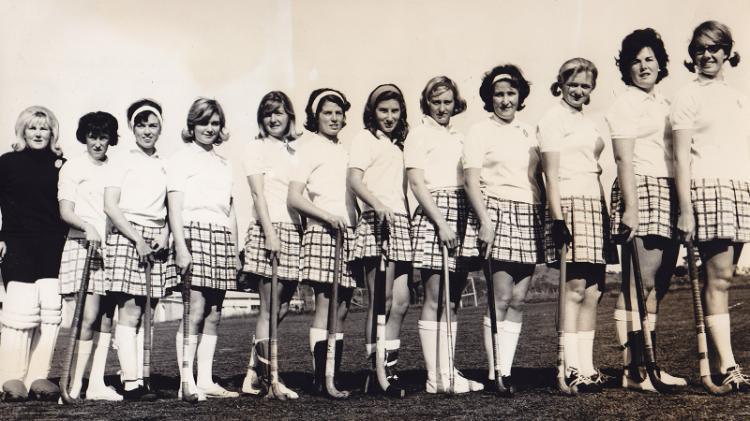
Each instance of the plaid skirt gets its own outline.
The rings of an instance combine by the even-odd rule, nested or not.
[[[464,190],[439,190],[431,193],[433,199],[445,220],[458,237],[460,245],[454,250],[449,250],[448,266],[450,272],[463,272],[478,269],[478,262],[476,258],[465,257],[463,250],[470,204]],[[443,269],[442,256],[442,247],[439,239],[437,227],[419,206],[412,221],[412,247],[414,251],[414,269],[426,269],[439,271]]]
[[[299,281],[300,277],[301,255],[301,246],[303,231],[301,226],[290,223],[273,223],[281,244],[281,249],[279,253],[278,271],[277,275],[279,279]],[[266,238],[261,225],[257,223],[249,227],[244,248],[245,252],[245,260],[242,271],[268,278],[272,278],[272,267],[268,251],[265,247]]]
[[[236,247],[229,228],[218,224],[190,221],[184,227],[185,242],[190,253],[192,261],[190,268],[190,280],[191,286],[224,290],[237,290]],[[172,285],[182,284],[175,261],[174,247],[172,247],[167,270],[167,277]]]
[[[310,283],[333,283],[336,239],[334,231],[323,226],[310,224],[305,231],[302,241],[302,254],[303,258],[302,271],[303,282]],[[352,228],[347,228],[343,240],[343,256],[341,280],[339,286],[345,288],[355,288],[357,284],[352,272],[351,257],[353,253],[354,237],[354,232]]]
[[[377,222],[377,217],[375,211],[369,210],[362,214],[356,227],[353,259],[361,259],[371,257],[380,257],[383,239],[383,229]],[[407,215],[403,214],[394,214],[394,219],[388,227],[388,231],[386,257],[390,261],[394,261],[411,262],[413,257],[410,233],[410,221]]]
[[[84,238],[68,238],[65,243],[61,260],[59,277],[60,287],[60,294],[64,295],[77,293],[81,284],[87,255],[88,251],[87,246],[88,241]],[[105,296],[110,287],[110,283],[105,275],[102,252],[102,248],[99,246],[91,260],[87,292]]]
[[[104,257],[105,277],[111,281],[110,292],[119,292],[135,296],[146,296],[146,291],[144,267],[140,262],[134,243],[118,231],[113,232],[107,235]],[[167,295],[167,289],[174,286],[174,279],[167,279],[167,268],[168,252],[155,255],[151,271],[152,281],[150,296],[156,298],[161,298]],[[166,227],[147,227],[132,223],[131,224],[147,243],[159,238]]]
[[[529,264],[545,263],[544,232],[544,205],[509,200],[488,196],[485,201],[489,216],[495,228],[495,236],[491,251],[492,260]],[[480,257],[478,234],[480,227],[479,221],[472,209],[469,216],[463,250],[465,257]]]
[[[729,240],[733,242],[742,243],[750,242],[750,183],[745,181],[710,179],[693,179],[691,183],[691,196],[696,222],[696,240],[700,242],[722,239]]]
[[[678,215],[678,205],[675,187],[674,178],[636,175],[636,188],[638,204],[638,229],[636,234],[641,237],[652,235],[672,239],[676,238],[676,227]],[[624,202],[617,178],[612,186],[611,197],[611,233],[613,237],[618,234],[624,208]]]
[[[567,262],[603,264],[614,264],[618,262],[617,249],[611,238],[610,222],[606,204],[603,198],[580,197],[562,197],[561,202],[562,211],[565,216],[565,222],[572,236],[572,242],[568,248]],[[552,219],[547,211],[545,227],[545,245],[547,262],[552,263],[560,260],[559,250],[555,248],[551,233]]]

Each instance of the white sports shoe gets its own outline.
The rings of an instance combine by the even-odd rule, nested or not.
[[[672,376],[663,370],[659,370],[659,376],[662,382],[667,385],[682,386],[687,386],[687,380],[684,378]]]
[[[207,399],[206,395],[205,395],[201,389],[196,387],[196,393],[198,397],[198,401],[206,401]],[[182,394],[182,384],[178,390],[177,399],[181,400],[183,395]]]
[[[234,398],[239,397],[239,392],[230,391],[215,383],[206,387],[198,387],[199,395],[201,391],[206,398]]]
[[[92,400],[115,401],[123,401],[123,396],[117,393],[113,388],[109,387],[100,387],[88,387],[86,391],[86,400]]]
[[[448,375],[438,375],[438,378],[435,382],[428,378],[426,385],[426,392],[431,394],[442,393],[451,393],[460,394],[477,391],[480,391],[484,389],[484,384],[465,378],[459,370],[454,370],[454,386],[452,392],[450,389],[450,381]]]
[[[264,388],[259,377],[253,368],[249,368],[244,379],[241,391],[246,394],[257,395],[261,394],[264,390]]]

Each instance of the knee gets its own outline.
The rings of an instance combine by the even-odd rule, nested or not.
[[[205,319],[205,323],[212,326],[218,326],[221,320],[221,311],[222,310],[218,309],[217,310],[213,310],[209,313]]]
[[[514,294],[509,304],[509,308],[510,308],[517,312],[522,312],[525,304],[525,295],[515,294]]]
[[[512,295],[503,293],[498,296],[496,294],[495,304],[496,310],[504,312],[508,310],[508,309],[512,304]]]
[[[723,281],[728,284],[731,279],[732,279],[734,275],[734,271],[733,266],[729,265],[725,266],[711,268],[709,272],[710,276],[709,279],[709,283],[716,281]]]
[[[409,306],[408,300],[404,301],[400,300],[393,300],[390,309],[390,315],[402,316],[406,314],[408,310]]]
[[[708,291],[713,292],[719,292],[724,293],[728,291],[731,285],[730,278],[714,278],[708,280],[706,287]]]
[[[118,312],[118,324],[130,327],[136,328],[140,322],[141,312],[139,307],[134,306],[132,307],[121,307]]]
[[[567,282],[566,289],[566,299],[573,302],[578,303],[583,303],[586,294],[585,283],[581,280],[572,280]]]

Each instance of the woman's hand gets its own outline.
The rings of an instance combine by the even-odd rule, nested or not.
[[[394,219],[394,214],[392,210],[386,206],[382,205],[374,208],[377,218],[378,222],[382,224],[385,221],[390,225]]]
[[[5,242],[4,241],[0,241],[0,263],[3,261],[7,251],[7,247]]]
[[[627,238],[621,239],[624,242],[630,242],[635,236],[638,230],[639,222],[638,209],[631,210],[627,209],[623,213],[621,223],[621,228],[626,228],[627,226],[627,231],[620,229],[620,234],[628,234]]]
[[[442,245],[444,245],[449,249],[455,249],[458,245],[458,238],[455,232],[446,224],[439,228],[438,236],[440,241]]]
[[[328,225],[330,225],[332,229],[338,230],[345,233],[348,223],[346,218],[330,214],[329,213],[325,220]]]
[[[152,251],[151,247],[148,245],[142,237],[139,237],[135,243],[136,250],[139,256],[141,263],[145,263],[151,259],[151,255]]]
[[[564,220],[558,219],[552,221],[552,225],[551,234],[554,245],[556,249],[561,249],[563,244],[569,244],[572,239],[570,232]]]
[[[495,236],[495,227],[491,224],[481,224],[480,229],[478,234],[479,248],[482,255],[485,259],[489,257],[494,240]]]
[[[275,230],[265,234],[265,249],[268,250],[269,258],[273,259],[277,256],[281,249],[281,243],[279,238]]]
[[[85,229],[84,231],[86,240],[89,242],[96,242],[100,244],[101,244],[101,238],[96,229],[93,225],[87,223],[84,227]]]
[[[677,223],[677,228],[682,241],[687,241],[692,239],[694,235],[695,227],[695,220],[694,215],[692,209],[686,211],[681,211]]]
[[[175,263],[181,275],[185,275],[188,271],[192,263],[192,259],[190,253],[185,246],[180,247],[175,247]]]

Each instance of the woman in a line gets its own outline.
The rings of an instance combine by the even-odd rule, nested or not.
[[[145,334],[143,320],[146,293],[150,294],[154,309],[158,300],[167,295],[167,289],[172,286],[167,277],[167,266],[169,230],[166,221],[167,214],[166,199],[166,175],[163,162],[157,153],[155,145],[160,136],[162,128],[162,110],[159,104],[149,99],[142,99],[133,103],[127,110],[128,124],[134,135],[135,145],[111,163],[104,191],[104,211],[112,224],[112,229],[107,234],[104,259],[105,273],[118,305],[118,319],[115,337],[125,400],[152,400],[157,396],[143,388],[143,346]],[[152,287],[150,291],[146,291],[145,272],[147,260],[151,263]]]
[[[0,156],[0,210],[2,214],[2,228],[0,232],[0,268],[6,292],[2,313],[0,341],[0,383],[5,401],[22,401],[28,398],[57,401],[60,389],[47,379],[62,316],[58,277],[67,228],[60,217],[57,199],[58,174],[64,160],[58,144],[59,128],[57,119],[48,108],[33,105],[20,113],[15,125],[15,138],[12,151]]]
[[[244,271],[250,274],[253,285],[260,295],[260,310],[256,321],[253,347],[250,364],[242,387],[242,393],[259,394],[263,389],[261,381],[265,383],[267,388],[270,382],[270,365],[269,329],[271,317],[276,317],[279,322],[284,319],[297,286],[300,274],[300,250],[303,231],[299,214],[287,206],[287,195],[291,172],[297,161],[296,149],[298,134],[296,130],[296,116],[291,102],[287,95],[279,91],[272,91],[262,97],[257,112],[258,136],[249,143],[243,164],[253,199],[253,217],[246,238]],[[271,293],[272,259],[278,259],[278,294],[273,298],[279,302],[279,313],[272,316],[270,302]],[[287,398],[296,399],[299,395],[280,382],[279,386]]]
[[[365,327],[366,351],[373,370],[376,366],[376,334],[373,328],[375,288],[384,288],[376,282],[385,282],[385,313],[387,318],[385,337],[385,359],[386,375],[390,384],[397,385],[399,380],[395,368],[398,358],[401,326],[409,305],[409,287],[408,282],[412,256],[403,156],[403,145],[408,133],[407,113],[404,98],[399,88],[392,84],[384,84],[375,88],[370,94],[366,103],[363,118],[365,128],[352,141],[348,168],[348,181],[350,189],[365,206],[357,224],[354,257],[364,268],[368,291],[369,304]],[[384,279],[377,279],[382,254],[387,262]],[[371,372],[365,387],[377,384]]]
[[[72,158],[65,163],[60,171],[58,189],[58,197],[61,218],[70,226],[63,251],[59,277],[61,295],[73,295],[79,290],[86,261],[88,242],[95,242],[99,247],[92,258],[80,334],[73,356],[72,382],[69,393],[75,399],[80,395],[83,376],[94,348],[88,384],[85,394],[87,400],[99,400],[120,401],[123,397],[104,383],[105,368],[110,347],[112,324],[116,302],[113,296],[109,294],[109,283],[105,275],[101,248],[106,230],[106,216],[104,212],[104,188],[110,161],[107,155],[109,148],[118,144],[118,122],[114,116],[106,112],[99,111],[88,113],[80,118],[76,134],[77,140],[86,146],[86,152]]]
[[[495,364],[499,365],[502,383],[512,393],[511,369],[522,325],[524,302],[536,264],[544,263],[544,203],[539,146],[533,127],[517,119],[515,114],[523,108],[530,91],[529,83],[516,65],[506,64],[494,68],[485,74],[479,91],[485,110],[491,113],[489,117],[473,125],[468,133],[463,150],[463,163],[466,193],[474,211],[470,215],[469,230],[473,235],[467,235],[464,247],[465,253],[491,260],[492,273],[487,273],[488,268],[484,267],[486,279],[492,279],[498,332],[498,352],[493,363],[490,313],[484,317],[484,343],[488,358],[490,381],[495,379]]]
[[[177,362],[181,369],[183,358],[187,359],[191,374],[189,379],[182,379],[181,384],[186,382],[190,387],[189,394],[198,393],[198,399],[238,397],[239,393],[227,390],[213,381],[213,360],[216,348],[222,307],[226,291],[236,289],[236,274],[238,269],[237,228],[232,196],[232,168],[230,162],[216,152],[216,147],[229,139],[223,109],[215,99],[199,98],[190,107],[181,139],[188,144],[172,156],[166,163],[169,226],[172,233],[174,264],[178,273],[172,273],[171,267],[167,276],[176,278],[170,282],[179,283],[177,275],[184,281],[189,276],[190,286],[189,332],[183,332],[183,322],[179,326],[176,338]],[[183,335],[188,335],[187,355],[183,355]],[[197,355],[197,381],[192,375],[193,362]]]
[[[750,381],[734,358],[730,335],[730,317],[728,307],[729,289],[744,243],[750,242],[750,168],[748,164],[750,133],[750,99],[727,84],[724,78],[726,62],[733,67],[739,63],[739,55],[732,51],[734,42],[729,27],[719,22],[706,20],[695,28],[688,50],[691,60],[685,63],[689,70],[697,74],[697,78],[679,91],[672,104],[670,119],[674,135],[675,184],[680,210],[677,228],[686,240],[695,239],[707,274],[703,293],[707,327],[710,339],[709,344],[716,352],[713,363],[718,363],[724,384],[730,384],[735,391],[750,392]]]
[[[424,303],[419,322],[419,334],[427,371],[426,392],[431,393],[463,393],[482,390],[483,384],[466,378],[456,369],[451,374],[449,361],[454,360],[454,348],[448,346],[448,328],[452,330],[455,345],[457,329],[457,310],[460,297],[466,283],[469,261],[461,256],[469,208],[469,203],[463,188],[464,182],[461,160],[463,144],[463,135],[451,126],[451,118],[466,110],[466,103],[459,94],[456,84],[444,75],[429,80],[421,94],[422,123],[411,131],[404,148],[404,161],[410,186],[419,204],[412,223],[414,258],[414,268],[419,269],[425,292]],[[443,309],[441,278],[443,269],[442,246],[449,248],[448,264],[450,275],[451,309]],[[451,326],[447,325],[446,311],[451,311]],[[454,388],[450,390],[450,377],[454,378]]]
[[[567,269],[565,313],[561,315],[564,342],[565,380],[570,387],[576,386],[579,392],[599,392],[606,378],[593,365],[593,351],[598,303],[604,288],[606,264],[616,263],[617,257],[610,236],[609,218],[600,181],[601,168],[597,162],[605,144],[593,121],[583,115],[583,107],[589,103],[591,93],[595,87],[598,72],[594,63],[582,58],[574,58],[565,62],[559,70],[557,79],[550,88],[554,96],[562,96],[562,100],[544,114],[537,127],[544,171],[548,204],[545,228],[547,262],[558,267],[560,259],[567,259]],[[562,243],[569,243],[567,256],[559,256]]]
[[[660,36],[651,28],[635,30],[623,39],[620,52],[616,61],[626,88],[617,98],[606,116],[610,131],[618,176],[612,188],[611,212],[613,237],[629,234],[625,241],[631,241],[637,236],[640,244],[636,244],[646,297],[646,306],[652,343],[656,344],[655,329],[659,304],[668,291],[679,248],[676,232],[677,210],[672,161],[672,133],[668,123],[669,103],[655,86],[668,75],[668,56]],[[622,387],[639,390],[656,391],[637,360],[632,358],[631,349],[642,350],[641,336],[631,333],[641,329],[635,293],[630,282],[624,280],[614,313],[618,341],[623,350],[623,368]],[[663,383],[685,386],[687,382],[660,369],[660,377]]]
[[[346,176],[349,153],[339,139],[339,133],[346,123],[346,112],[351,106],[342,93],[336,90],[323,88],[312,92],[307,103],[305,128],[310,132],[298,141],[297,152],[298,162],[291,174],[288,195],[288,206],[307,218],[307,225],[302,242],[302,280],[313,287],[315,295],[315,313],[309,335],[310,349],[314,359],[314,389],[320,393],[324,392],[327,328],[327,314],[329,305],[338,305],[335,360],[335,373],[339,371],[342,356],[344,339],[343,327],[356,283],[349,264],[352,253],[356,220],[352,194],[347,187]],[[331,285],[334,280],[334,264],[337,233],[343,236],[343,256],[341,281],[337,303],[330,303]]]

